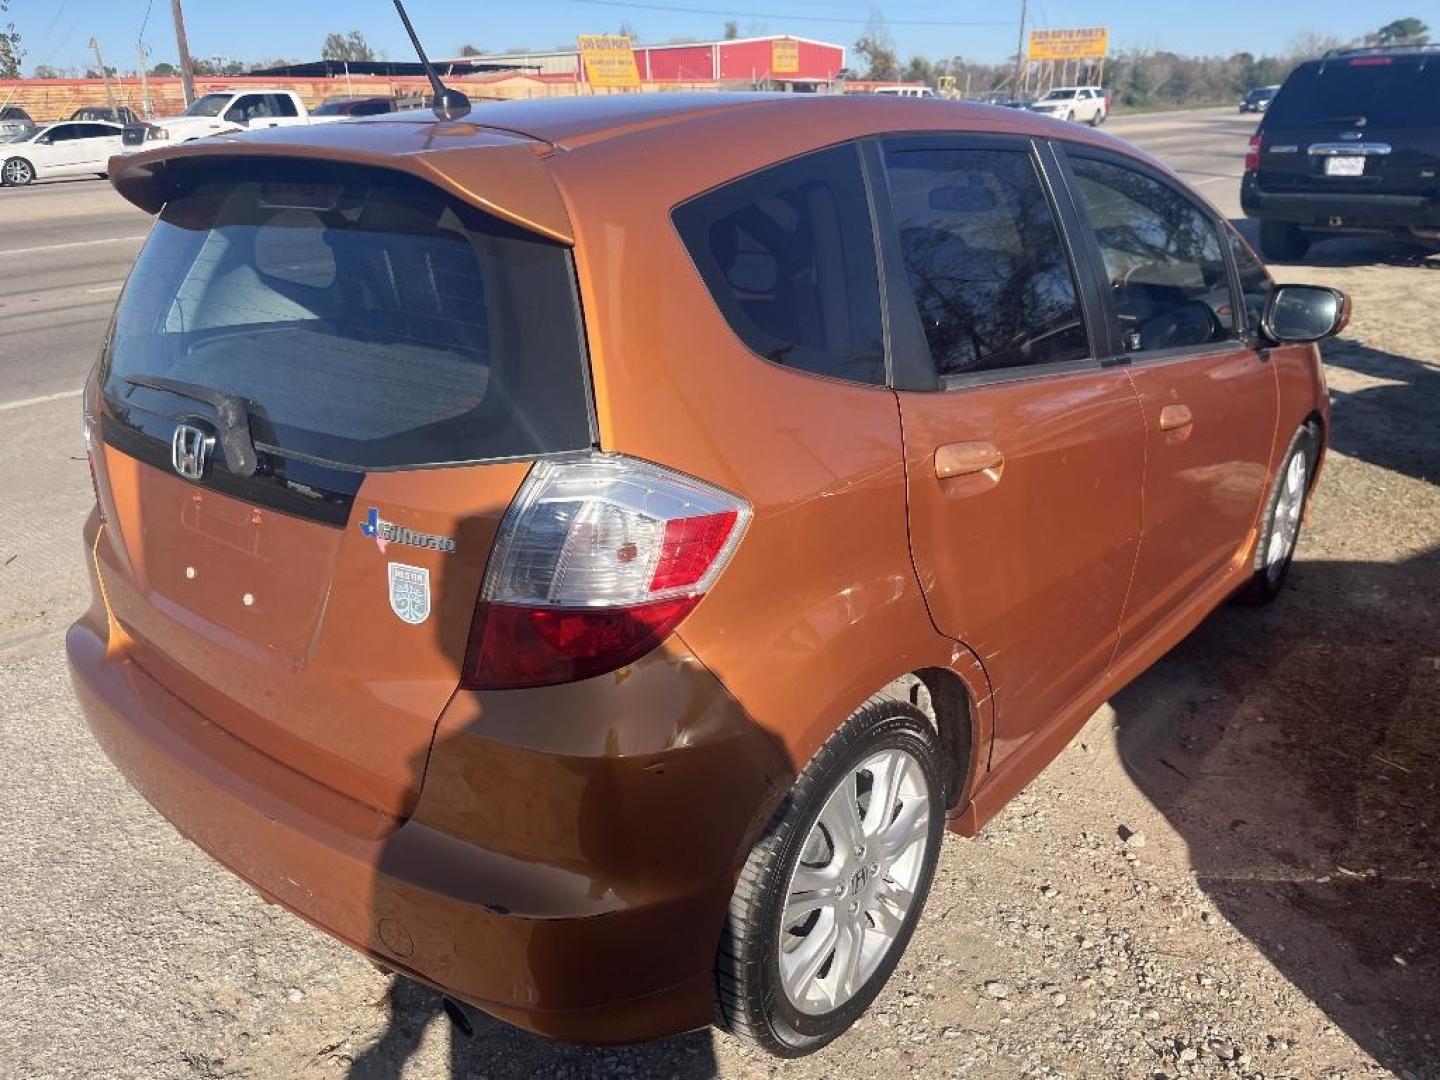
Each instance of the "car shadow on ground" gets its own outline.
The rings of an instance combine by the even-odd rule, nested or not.
[[[474,1033],[468,1036],[457,1030],[445,1032],[450,1041],[449,1074],[451,1080],[481,1077],[497,1080],[567,1077],[662,1076],[679,1080],[711,1080],[718,1071],[709,1030],[633,1047],[598,1048],[569,1045],[528,1033],[470,1008],[463,1012]],[[400,975],[394,975],[385,1001],[390,1014],[382,1036],[354,1059],[346,1075],[347,1080],[394,1080],[402,1075],[407,1061],[415,1054],[428,1027],[445,1013],[440,994]]]
[[[1112,700],[1118,719],[1118,743],[1126,771],[1187,843],[1195,880],[1225,919],[1366,1052],[1400,1076],[1433,1076],[1440,1003],[1440,737],[1440,546],[1400,562],[1297,561],[1286,594],[1264,610],[1223,607],[1168,656]]]
[[[1331,448],[1341,453],[1432,484],[1440,484],[1440,367],[1364,346],[1347,338],[1324,343],[1323,353],[1326,364],[1364,377],[1371,384],[1358,389],[1341,388],[1331,378],[1332,420]]]
[[[1358,234],[1313,240],[1305,256],[1290,266],[1351,267],[1375,265],[1396,266],[1440,270],[1440,256],[1434,248],[1382,236]],[[1259,220],[1239,217],[1230,219],[1231,223],[1252,246],[1259,252]],[[1277,277],[1283,281],[1296,281],[1294,274],[1280,271]]]

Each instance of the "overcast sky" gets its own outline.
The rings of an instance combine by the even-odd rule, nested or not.
[[[790,33],[852,46],[873,7],[884,11],[902,60],[916,53],[993,61],[1014,53],[1019,0],[901,0],[875,5],[859,0],[636,0],[633,6],[578,0],[526,0],[522,3],[408,0],[408,10],[432,56],[450,55],[464,42],[495,52],[519,46],[546,48],[573,41],[576,34],[612,31],[627,22],[643,42],[662,42],[674,37],[719,38],[725,19],[734,18],[746,34]],[[1302,4],[1228,0],[1030,0],[1031,26],[1109,25],[1113,47],[1160,47],[1184,53],[1283,52],[1296,34],[1307,30],[1349,39],[1400,16],[1437,11],[1436,0],[1404,0],[1396,11],[1350,0],[1307,0]],[[410,60],[410,50],[390,0],[184,0],[191,54],[198,57],[318,59],[326,33],[358,29],[381,56]],[[176,51],[169,0],[11,0],[9,14],[22,38],[26,75],[38,64],[75,68],[91,62],[87,42],[97,36],[108,65],[128,70],[136,65],[136,44],[149,8],[144,37],[155,60],[174,60]],[[1440,11],[1427,21],[1440,24]]]

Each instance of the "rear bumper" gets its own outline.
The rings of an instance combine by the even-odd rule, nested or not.
[[[1423,196],[1313,192],[1280,193],[1261,191],[1254,172],[1246,172],[1242,180],[1241,205],[1246,217],[1290,223],[1309,229],[1343,232],[1378,231],[1410,236],[1417,230],[1440,230],[1440,200]]]
[[[679,703],[683,722],[702,721],[692,738],[655,753],[638,753],[643,737],[612,733],[597,756],[556,736],[556,725],[584,728],[589,717],[563,709],[599,689],[576,683],[552,713],[536,712],[532,702],[502,702],[488,718],[462,693],[441,721],[419,807],[411,819],[392,819],[326,788],[229,734],[176,698],[128,655],[121,630],[112,637],[101,598],[67,635],[67,650],[76,694],[96,740],[133,786],[182,833],[265,896],[361,952],[519,1026],[570,1042],[629,1043],[703,1026],[712,1019],[712,960],[736,870],[788,774],[771,744],[742,714],[707,671],[689,659],[657,656],[649,670],[631,667],[629,681],[650,686],[630,704]],[[524,732],[504,732],[516,712],[521,707],[530,733],[547,727],[550,749],[522,745]],[[593,712],[609,720],[615,709],[597,700]],[[720,806],[705,801],[721,791],[730,797]]]

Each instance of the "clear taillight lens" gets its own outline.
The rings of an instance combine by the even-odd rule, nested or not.
[[[1258,171],[1259,164],[1262,142],[1262,137],[1257,134],[1250,138],[1244,159],[1244,170],[1249,171]]]
[[[712,585],[740,541],[750,517],[750,505],[730,493],[650,463],[613,455],[595,455],[581,460],[537,463],[519,492],[500,529],[476,613],[462,686],[478,689],[546,685],[605,673],[638,659],[668,636]]]

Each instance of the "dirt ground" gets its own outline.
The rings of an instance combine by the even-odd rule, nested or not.
[[[617,1052],[558,1046],[481,1018],[474,1039],[455,1039],[432,992],[389,979],[313,930],[257,899],[179,838],[112,773],[87,738],[61,685],[63,664],[53,650],[8,660],[0,707],[53,734],[47,752],[64,758],[68,779],[0,733],[0,759],[39,804],[18,806],[0,791],[0,927],[0,966],[7,989],[0,1011],[0,1077],[500,1078],[505,1077],[1186,1077],[1440,1077],[1440,769],[1440,257],[1422,261],[1363,245],[1276,270],[1281,279],[1334,283],[1356,298],[1353,326],[1325,350],[1335,412],[1332,448],[1286,595],[1265,610],[1228,606],[1098,713],[1058,760],[973,841],[949,836],[924,920],[894,980],[855,1031],[817,1056],[781,1065],[711,1031]],[[106,838],[65,814],[76,781],[115,821]],[[45,882],[24,870],[42,862],[56,868]]]

